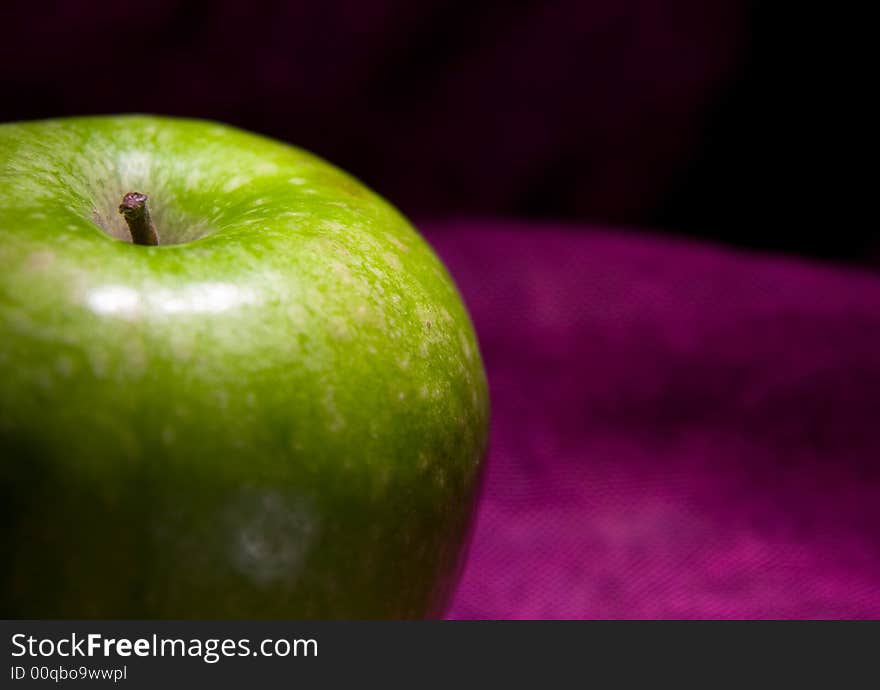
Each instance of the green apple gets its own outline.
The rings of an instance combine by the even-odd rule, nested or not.
[[[196,618],[419,617],[439,614],[456,575],[487,443],[488,399],[484,372],[471,322],[450,277],[424,241],[393,207],[348,175],[308,152],[216,123],[142,116],[50,120],[0,125],[0,534],[2,546],[0,617]],[[158,245],[137,238],[138,224],[156,232]]]

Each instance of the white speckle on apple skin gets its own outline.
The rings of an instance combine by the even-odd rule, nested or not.
[[[397,255],[389,252],[383,253],[383,258],[388,265],[395,271],[400,271],[402,267],[402,263]]]
[[[385,239],[393,245],[402,252],[409,252],[409,247],[405,243],[396,237],[390,234],[386,233],[384,235]]]
[[[332,233],[346,233],[349,229],[345,225],[337,221],[331,220],[330,221],[326,221],[321,224],[322,229]]]
[[[89,362],[93,373],[96,378],[101,379],[107,375],[108,367],[107,356],[104,350],[95,350],[89,353]]]
[[[248,178],[244,176],[234,176],[227,181],[222,188],[222,192],[229,193],[234,191],[248,182]]]
[[[131,339],[125,352],[125,367],[128,375],[136,379],[144,374],[146,367],[147,356],[142,339]]]
[[[169,336],[169,343],[171,351],[176,359],[181,362],[188,362],[192,357],[196,347],[191,333],[183,329],[173,329]]]
[[[331,333],[334,338],[338,340],[347,340],[350,336],[350,331],[346,320],[342,317],[336,316],[331,319],[330,326]]]
[[[328,386],[325,391],[322,403],[327,421],[327,429],[332,433],[339,433],[345,426],[345,420],[340,413],[335,400],[335,390],[332,386]]]
[[[307,314],[305,308],[301,303],[295,302],[288,306],[286,312],[292,325],[298,328],[302,327],[306,324],[307,318]]]
[[[331,266],[332,271],[339,276],[340,280],[343,284],[351,284],[354,282],[352,274],[348,266],[338,262],[334,262]]]
[[[75,366],[73,361],[70,357],[63,355],[58,357],[55,363],[55,369],[62,377],[69,378],[75,371]]]
[[[428,456],[424,451],[420,451],[418,456],[417,467],[419,470],[423,472],[427,470],[430,464],[430,461]]]
[[[48,251],[40,251],[30,254],[26,262],[27,270],[34,271],[43,271],[49,268],[55,261],[55,256],[54,252],[46,250]]]
[[[37,371],[34,378],[38,386],[44,390],[49,390],[52,386],[53,382],[53,378],[50,372],[42,369]]]
[[[471,360],[473,356],[473,352],[469,342],[467,338],[464,333],[459,333],[459,338],[462,350],[465,356],[469,360]]]

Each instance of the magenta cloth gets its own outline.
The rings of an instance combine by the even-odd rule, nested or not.
[[[449,618],[725,618],[880,617],[880,276],[849,269],[631,233],[480,222],[422,224],[422,229],[450,268],[472,312],[489,375],[493,409],[490,457],[467,565],[448,614]]]

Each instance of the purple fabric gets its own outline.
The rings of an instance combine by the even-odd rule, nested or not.
[[[880,617],[880,277],[851,270],[627,233],[478,222],[421,226],[456,278],[474,317],[489,375],[493,407],[492,449],[469,558],[449,618],[603,618]]]

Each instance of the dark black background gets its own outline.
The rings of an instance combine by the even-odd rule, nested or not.
[[[560,1],[535,3],[421,2],[331,0],[319,3],[164,0],[160,2],[10,2],[0,7],[0,121],[78,114],[141,111],[220,119],[304,146],[355,173],[415,218],[466,215],[549,218],[645,228],[873,266],[880,264],[880,242],[870,219],[871,178],[865,110],[869,42],[856,37],[868,22],[837,7],[782,7],[782,3],[749,3],[742,0]]]

